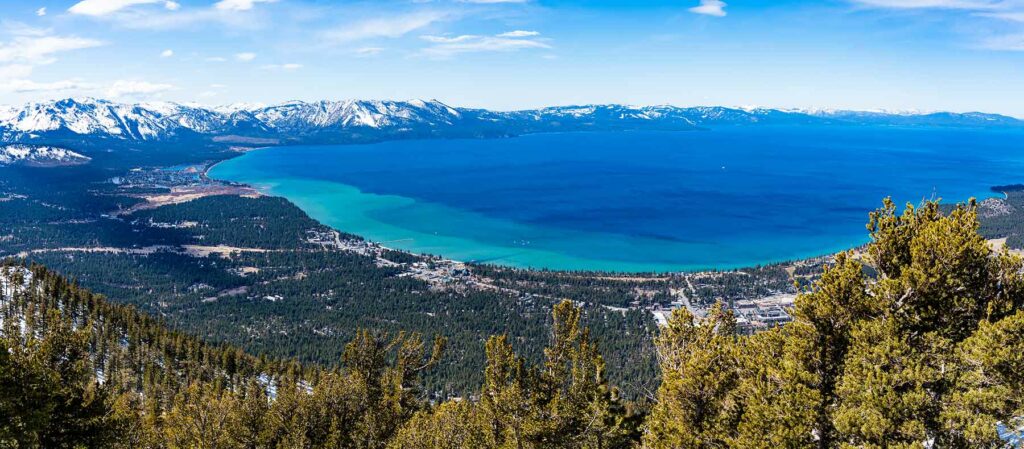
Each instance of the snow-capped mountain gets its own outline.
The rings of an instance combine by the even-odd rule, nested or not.
[[[36,135],[62,133],[110,137],[134,140],[151,140],[174,135],[182,130],[211,131],[210,120],[219,116],[203,109],[191,108],[170,103],[162,104],[133,105],[114,103],[103,100],[88,99],[80,100],[67,99],[50,102],[29,104],[19,108],[11,107],[0,109],[0,126],[6,133]]]
[[[20,165],[44,167],[51,166],[62,166],[79,165],[87,163],[92,159],[83,155],[67,149],[48,146],[39,146],[15,144],[0,146],[0,166],[11,165]]]
[[[406,102],[390,101],[349,101],[321,101],[310,103],[296,101],[262,108],[250,111],[254,117],[268,127],[282,132],[307,133],[311,131],[332,129],[337,130],[361,127],[378,129],[425,126],[434,127],[453,126],[461,117],[459,111],[436,101],[415,100]]]
[[[82,136],[126,142],[151,142],[190,139],[258,138],[292,142],[343,142],[405,137],[471,137],[513,135],[533,132],[612,129],[659,129],[684,130],[725,125],[781,124],[862,124],[912,126],[965,126],[988,127],[1024,126],[1024,122],[1010,117],[977,113],[939,113],[921,114],[839,111],[802,111],[754,108],[699,107],[599,105],[565,106],[507,112],[452,107],[437,101],[369,101],[359,100],[307,102],[295,101],[275,105],[239,104],[212,108],[163,102],[157,103],[125,104],[87,98],[34,103],[16,107],[0,107],[0,141],[46,143],[80,140]]]
[[[869,123],[874,122],[883,122],[895,125],[912,126],[916,125],[947,126],[995,127],[1014,126],[1021,126],[1021,121],[1011,117],[1000,115],[975,112],[962,113],[942,112],[886,112],[837,110],[839,111],[823,111],[815,113],[816,116],[844,121]]]
[[[80,100],[71,99],[29,104],[19,107],[0,107],[0,131],[6,141],[81,135],[136,141],[151,141],[180,137],[228,135],[277,135],[281,137],[362,129],[374,130],[453,127],[460,118],[460,111],[436,101],[346,101],[292,102],[267,107],[251,105],[235,105],[227,107],[207,108],[163,102],[159,103],[123,104],[89,98]]]

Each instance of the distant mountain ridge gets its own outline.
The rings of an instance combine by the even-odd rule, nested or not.
[[[68,99],[0,107],[0,142],[40,143],[55,140],[88,137],[130,142],[153,142],[226,137],[273,139],[280,142],[311,143],[343,142],[408,137],[493,137],[538,132],[561,131],[639,129],[690,130],[717,126],[763,124],[830,124],[914,126],[1024,127],[1024,121],[996,114],[944,112],[921,114],[844,111],[808,111],[706,107],[598,105],[564,106],[506,112],[453,107],[434,100],[391,101],[357,100],[304,102],[295,101],[269,106],[244,105],[217,107],[204,107],[166,102],[127,104],[89,98]]]
[[[85,164],[89,162],[90,158],[76,152],[62,148],[47,146],[41,146],[17,144],[0,145],[0,166],[11,165],[20,165],[40,167],[68,166]]]

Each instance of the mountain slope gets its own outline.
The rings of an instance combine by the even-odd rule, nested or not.
[[[599,105],[565,106],[506,112],[452,107],[437,101],[371,101],[359,100],[307,102],[297,101],[268,106],[241,105],[210,108],[172,103],[121,104],[103,100],[87,98],[81,100],[67,99],[0,108],[0,142],[44,142],[48,139],[87,137],[132,142],[150,142],[228,136],[276,139],[295,142],[339,142],[401,137],[472,137],[512,135],[535,132],[557,131],[635,129],[686,130],[715,126],[769,124],[826,124],[920,126],[1014,127],[1024,126],[1020,120],[1000,115],[976,113],[891,114],[874,112],[832,111],[803,112],[772,109],[741,109],[721,107],[700,107]]]
[[[0,166],[11,165],[20,165],[40,167],[45,167],[79,165],[87,163],[92,159],[79,153],[59,147],[15,144],[11,145],[0,145]]]
[[[401,431],[430,409],[419,375],[439,362],[446,341],[439,339],[429,346],[415,333],[400,333],[393,337],[361,330],[345,348],[341,368],[331,369],[252,357],[231,346],[207,344],[171,329],[129,307],[113,305],[42,267],[3,263],[0,267],[0,417],[0,447],[53,448],[101,447],[120,448],[176,448],[213,447],[229,449],[298,447],[317,448],[356,447],[370,449],[410,447]],[[551,442],[557,434],[594,439],[595,427],[603,444],[544,443],[541,447],[630,447],[638,440],[641,415],[633,412],[602,378],[603,362],[579,322],[581,311],[565,300],[552,311],[553,326],[564,330],[553,337],[543,377],[530,378],[529,403],[502,398],[500,403],[529,408],[530,415],[558,417],[563,423],[535,439]],[[488,339],[488,348],[499,346],[521,369],[512,375],[541,372],[539,367],[526,366],[501,336]],[[494,357],[486,367],[492,378],[507,360]],[[498,408],[489,419],[511,420],[513,413]],[[499,443],[472,444],[467,442],[444,447],[499,447]],[[573,366],[572,377],[561,366]],[[548,391],[548,400],[536,399]]]

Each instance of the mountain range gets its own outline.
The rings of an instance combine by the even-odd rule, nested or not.
[[[860,125],[992,127],[1024,127],[1024,121],[996,114],[939,112],[926,114],[847,111],[813,111],[700,107],[600,105],[564,106],[506,112],[452,107],[438,101],[378,101],[356,100],[304,102],[296,101],[268,106],[241,105],[237,106],[205,107],[165,102],[126,104],[91,98],[69,99],[0,107],[0,143],[47,143],[87,137],[138,143],[199,139],[222,142],[273,144],[286,143],[339,143],[397,138],[426,137],[498,137],[536,132],[638,129],[691,130],[717,126],[763,124],[835,124]]]

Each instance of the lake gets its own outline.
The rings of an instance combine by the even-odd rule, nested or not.
[[[868,214],[888,195],[901,203],[941,197],[947,203],[991,196],[990,186],[1024,182],[1024,131],[1012,130],[807,125],[803,126],[741,126],[682,132],[605,132],[542,134],[503,139],[409,140],[363,145],[278,147],[253,151],[219,164],[210,171],[210,177],[255,185],[269,194],[283,196],[326,225],[396,248],[455,259],[527,267],[575,270],[662,271],[735,268],[828,254],[865,243]]]

